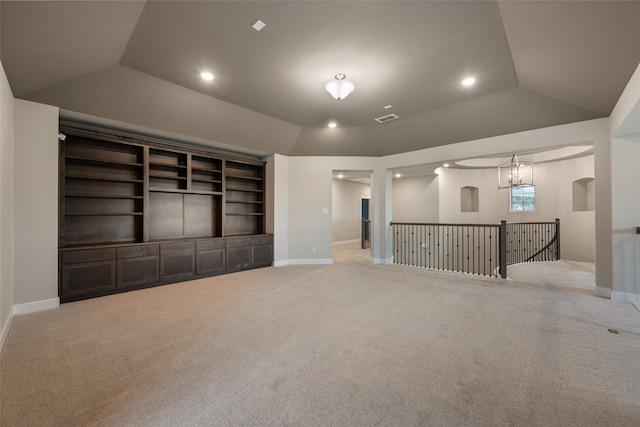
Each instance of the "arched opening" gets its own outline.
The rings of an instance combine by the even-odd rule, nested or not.
[[[460,189],[461,212],[479,212],[479,188],[472,186],[465,186]]]
[[[595,207],[595,180],[592,178],[582,178],[572,182],[572,191],[573,211],[594,211]]]

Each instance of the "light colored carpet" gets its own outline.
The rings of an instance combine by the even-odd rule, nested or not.
[[[0,426],[227,426],[246,425],[345,426],[640,426],[640,314],[634,306],[585,295],[521,285],[517,282],[396,266],[372,266],[366,251],[350,254],[361,262],[336,261],[334,265],[267,268],[67,304],[58,309],[15,317],[0,362]]]
[[[519,264],[508,266],[508,278],[521,283],[535,286],[582,293],[590,295],[594,295],[595,287],[595,267],[593,263],[563,260],[551,261]]]

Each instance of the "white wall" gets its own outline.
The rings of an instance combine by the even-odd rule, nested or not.
[[[639,187],[640,181],[635,174],[640,168],[640,143],[616,137],[612,142],[611,153],[612,162],[615,166],[612,170],[612,204],[613,208],[612,223],[612,242],[613,278],[612,299],[616,300],[636,302],[640,303],[640,235],[636,233],[636,227],[640,227],[640,192]]]
[[[392,214],[394,223],[395,222],[439,223],[439,176],[420,176],[418,177],[407,177],[393,178],[392,185]]]
[[[640,182],[636,177],[640,166],[640,65],[639,65],[611,114],[610,131],[612,138],[610,150],[611,168],[610,172],[611,182],[611,231],[610,235],[612,268],[612,286],[611,299],[617,301],[629,301],[640,305],[640,235],[634,234],[636,226],[640,226],[640,194],[637,187]]]
[[[588,262],[595,262],[595,213],[591,211],[573,212],[572,193],[573,181],[583,178],[594,178],[594,155],[573,159],[544,163],[534,164],[535,204],[535,212],[510,212],[509,199],[509,189],[497,189],[497,169],[481,169],[471,170],[448,168],[440,168],[440,223],[480,223],[497,224],[502,220],[513,222],[551,222],[559,217],[561,226],[561,255],[563,259]],[[460,187],[475,186],[479,192],[479,212],[461,212]]]
[[[371,190],[370,185],[366,184],[338,179],[333,179],[332,188],[332,239],[333,243],[360,240],[361,234],[361,212],[362,208],[361,203],[362,198],[371,198]]]
[[[14,304],[23,305],[21,310],[16,309],[17,313],[58,306],[58,300],[58,166],[58,108],[21,100],[15,100],[15,169],[14,173],[15,207],[15,271]]]
[[[14,203],[13,175],[14,149],[14,100],[4,70],[0,63],[0,351],[4,342],[8,329],[12,312],[14,296]]]
[[[266,207],[267,223],[267,233],[274,233],[274,266],[280,266],[288,260],[288,224],[289,220],[288,209],[289,200],[288,193],[288,157],[276,154],[267,158],[267,164],[266,168],[267,174],[267,203]]]
[[[282,260],[282,264],[294,264],[298,263],[317,264],[332,263],[332,170],[371,171],[377,164],[379,158],[359,157],[288,157],[288,260]]]

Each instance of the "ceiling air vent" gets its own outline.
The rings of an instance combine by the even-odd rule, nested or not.
[[[380,123],[384,123],[395,120],[399,118],[396,114],[390,114],[376,118],[375,119],[376,121]]]

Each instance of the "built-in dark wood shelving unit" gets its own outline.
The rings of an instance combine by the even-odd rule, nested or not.
[[[60,131],[68,137],[60,143],[60,298],[65,302],[246,269],[271,265],[273,254],[273,237],[265,233],[264,198],[264,161],[243,159],[195,148],[188,148],[72,127],[62,126]]]

